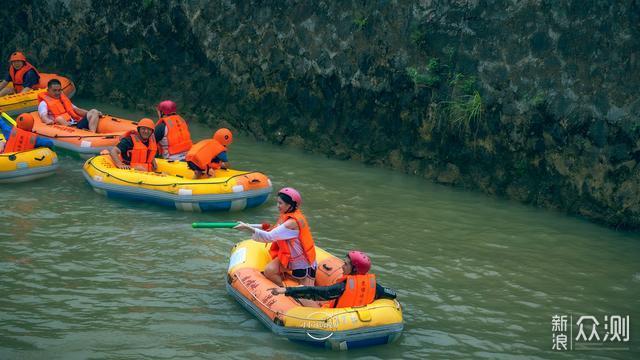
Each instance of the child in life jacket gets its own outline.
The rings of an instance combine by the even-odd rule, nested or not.
[[[47,147],[51,148],[54,144],[52,140],[39,136],[32,132],[34,121],[33,116],[28,113],[23,113],[16,118],[16,126],[14,127],[5,122],[0,119],[0,130],[5,140],[6,141],[0,141],[0,153],[7,153],[25,151],[31,150],[38,147]]]
[[[189,168],[193,170],[196,178],[215,176],[215,170],[220,169],[226,169],[228,160],[227,153],[228,147],[233,141],[233,137],[231,131],[225,128],[221,128],[215,132],[212,138],[203,140],[197,143],[190,148],[185,158]]]

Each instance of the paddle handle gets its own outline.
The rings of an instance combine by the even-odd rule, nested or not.
[[[239,222],[196,222],[192,223],[192,228],[232,228],[239,224],[237,223]],[[253,227],[258,228],[262,228],[262,224],[247,224]]]

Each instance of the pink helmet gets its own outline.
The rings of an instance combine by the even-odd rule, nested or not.
[[[362,275],[366,274],[370,270],[371,266],[371,261],[368,256],[364,253],[360,251],[349,251],[347,255],[349,257],[352,266],[357,274]]]
[[[175,113],[177,110],[177,106],[175,102],[171,100],[165,100],[161,102],[157,105],[157,110],[163,114],[168,114]]]
[[[296,202],[297,207],[300,207],[302,203],[302,199],[300,193],[296,190],[293,188],[289,187],[285,187],[278,191],[278,194],[282,193],[283,194],[288,195],[295,202]]]

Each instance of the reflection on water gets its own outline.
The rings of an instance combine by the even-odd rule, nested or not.
[[[434,184],[397,173],[254,142],[240,135],[231,147],[230,160],[234,168],[261,171],[271,176],[275,188],[292,185],[303,193],[305,209],[318,245],[340,255],[353,248],[368,251],[374,262],[373,270],[382,284],[397,289],[404,310],[405,332],[395,344],[339,354],[303,346],[276,337],[226,294],[224,281],[230,247],[245,236],[232,230],[192,230],[189,225],[195,221],[243,220],[249,222],[273,221],[276,217],[275,201],[243,213],[185,213],[151,205],[111,200],[94,193],[81,176],[82,160],[63,152],[60,156],[61,168],[54,177],[25,184],[2,186],[0,217],[0,332],[0,358],[165,358],[225,356],[239,358],[321,357],[484,358],[637,358],[640,315],[640,235],[617,232],[560,214]],[[551,352],[551,317],[555,314],[594,315],[600,317],[611,314],[631,315],[631,342],[628,351]],[[214,130],[195,125],[191,131],[196,139],[209,137]],[[135,119],[143,116],[109,108],[101,104],[99,108]]]

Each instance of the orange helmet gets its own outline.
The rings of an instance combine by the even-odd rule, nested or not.
[[[32,115],[28,113],[24,113],[20,115],[19,115],[16,120],[16,126],[21,129],[26,131],[30,131],[33,129],[34,119]]]
[[[154,131],[155,127],[154,121],[148,118],[143,118],[137,123],[137,127],[145,127],[150,129]]]
[[[213,139],[216,140],[222,144],[222,145],[227,146],[232,143],[233,139],[233,136],[230,130],[226,128],[222,128],[217,130],[214,134]]]
[[[12,53],[9,60],[10,62],[15,61],[21,61],[26,62],[27,60],[25,56],[22,52],[16,52]]]

